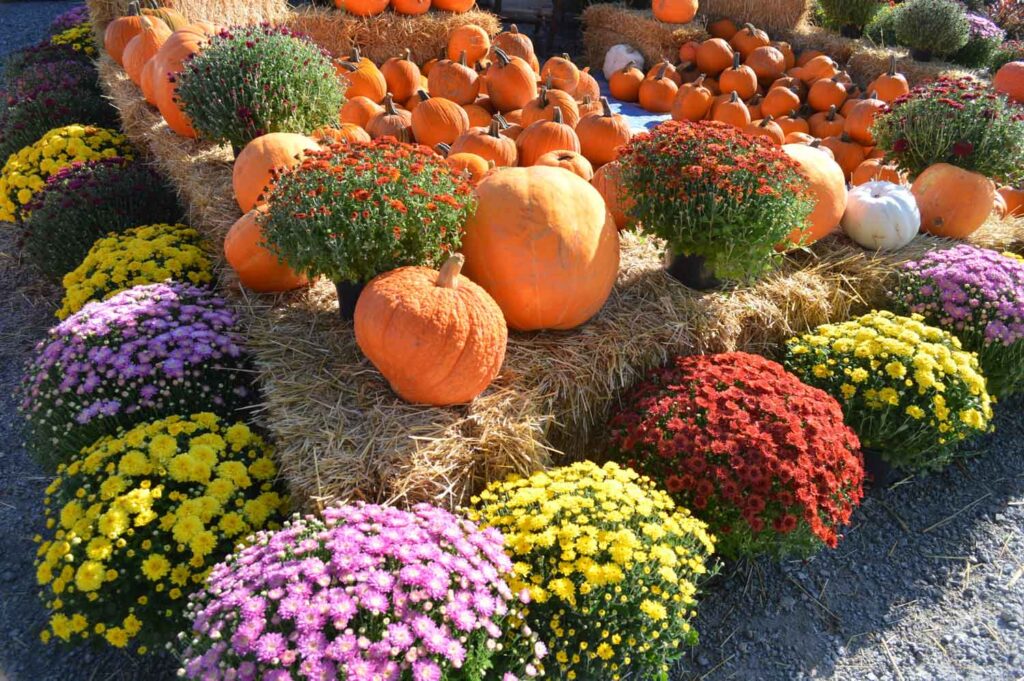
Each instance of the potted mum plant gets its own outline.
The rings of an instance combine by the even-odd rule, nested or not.
[[[623,184],[632,200],[628,213],[634,221],[667,243],[666,268],[670,274],[692,288],[705,289],[720,285],[718,278],[743,280],[753,278],[771,268],[781,256],[775,248],[795,229],[804,227],[813,205],[810,190],[793,159],[765,138],[748,136],[733,126],[715,121],[667,121],[648,133],[637,135],[621,150]]]
[[[339,310],[344,318],[351,320],[361,287],[378,274],[408,265],[425,265],[437,269],[461,244],[462,228],[474,205],[471,186],[465,177],[425,147],[403,144],[388,136],[368,143],[336,143],[308,153],[301,163],[276,177],[267,212],[259,216],[267,245],[295,271],[311,278],[322,275],[334,282],[338,290]]]

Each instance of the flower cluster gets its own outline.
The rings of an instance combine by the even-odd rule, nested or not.
[[[64,11],[52,20],[49,30],[51,34],[56,34],[79,25],[86,24],[90,19],[89,11],[87,5],[86,4],[76,5]]]
[[[1024,61],[1024,41],[1019,40],[1005,41],[1000,48],[992,58],[990,65],[990,70],[994,73],[1007,63],[1014,61]],[[1022,17],[1024,17],[1024,5],[1022,5]],[[1022,19],[1022,28],[1024,28],[1024,19]]]
[[[842,409],[831,396],[798,380],[776,363],[759,356],[740,352],[678,358],[669,366],[655,370],[626,397],[626,406],[610,422],[613,455],[665,486],[677,502],[708,523],[718,539],[717,549],[727,557],[743,554],[806,555],[824,545],[837,546],[839,528],[849,522],[852,511],[862,498],[863,467],[856,435],[844,424]]]
[[[57,477],[46,490],[46,539],[40,536],[35,573],[51,616],[42,640],[102,639],[120,649],[132,643],[141,655],[147,648],[165,643],[184,625],[185,598],[202,584],[215,563],[231,551],[236,543],[257,529],[278,527],[287,503],[272,485],[277,472],[270,448],[243,423],[224,422],[211,413],[200,413],[187,417],[174,416],[102,438],[68,464],[59,466]]]
[[[176,222],[183,213],[175,192],[168,189],[162,177],[148,164],[115,156],[86,162],[75,162],[54,172],[29,203],[24,206],[25,253],[41,272],[57,282],[79,265],[97,239],[142,224],[157,222]]]
[[[113,235],[96,241],[83,262],[63,279],[65,293],[62,305],[55,315],[61,320],[78,311],[88,302],[107,299],[124,290],[139,285],[158,283],[168,279],[172,279],[197,285],[211,283],[211,264],[201,248],[199,234],[195,229],[179,224],[154,224],[130,229],[119,235]]]
[[[276,177],[267,213],[260,219],[267,243],[296,271],[311,277],[324,275],[336,282],[365,282],[379,274],[405,265],[426,265],[436,268],[461,245],[462,228],[474,205],[472,189],[466,178],[425,147],[403,144],[390,137],[367,143],[336,143],[316,151],[307,152],[301,164]]]
[[[924,324],[921,316],[904,317],[886,311],[873,312],[840,324],[827,324],[787,343],[785,366],[805,382],[823,389],[842,403],[847,422],[857,433],[864,447],[877,449],[882,457],[902,468],[939,468],[951,462],[955,445],[971,436],[991,430],[992,402],[975,356],[962,350],[959,340],[943,330]]]
[[[682,655],[684,646],[695,644],[697,636],[690,623],[695,614],[698,580],[709,571],[707,564],[715,546],[705,524],[674,504],[670,497],[633,471],[609,462],[602,467],[588,461],[522,478],[514,476],[492,484],[474,500],[470,517],[500,530],[514,562],[512,589],[530,591],[527,622],[552,649],[548,673],[556,678],[577,679],[666,678],[670,662]]]
[[[92,26],[87,24],[78,24],[53,35],[50,39],[50,44],[56,46],[66,46],[91,58],[96,57],[97,53]]]
[[[116,130],[75,124],[52,129],[38,140],[9,157],[0,172],[0,221],[13,221],[25,217],[23,208],[44,185],[48,177],[57,171],[77,161],[81,162],[115,156],[132,157],[132,149],[126,138]]]
[[[933,164],[946,163],[1011,184],[1024,179],[1024,113],[980,82],[971,78],[954,79],[944,77],[914,88],[908,95],[895,101],[889,112],[878,117],[873,129],[878,145],[887,152],[887,157],[912,175],[917,175]]]
[[[195,680],[237,679],[241,681],[301,679],[411,679],[415,681],[494,679],[513,681],[543,674],[540,659],[547,652],[521,621],[522,605],[506,583],[513,567],[504,552],[502,535],[426,503],[407,510],[361,503],[325,509],[322,519],[297,517],[276,533],[261,532],[248,546],[213,569],[205,588],[196,594],[191,605],[193,630],[182,636],[191,643],[184,652],[184,676]]]
[[[891,296],[899,310],[922,315],[927,323],[952,331],[968,350],[978,353],[980,365],[988,381],[989,393],[1000,397],[1019,390],[1024,384],[1024,262],[1001,255],[997,252],[968,245],[960,245],[947,250],[936,250],[902,266],[897,284]]]
[[[273,132],[309,133],[319,127],[337,122],[338,111],[343,101],[344,87],[331,62],[329,54],[307,38],[290,32],[286,27],[261,26],[226,29],[215,35],[201,53],[189,59],[178,78],[177,93],[183,108],[201,138],[217,142],[228,142],[238,151],[254,138]]]
[[[38,66],[57,61],[75,61],[94,69],[92,58],[68,45],[53,45],[48,38],[36,44],[13,53],[2,59],[4,80],[8,83],[29,73]]]
[[[225,301],[207,289],[175,282],[133,287],[105,301],[90,303],[50,330],[36,348],[36,356],[29,364],[22,390],[21,408],[27,417],[29,450],[50,466],[68,458],[118,426],[125,427],[170,414],[209,410],[229,417],[252,396],[239,334],[235,331],[236,317]]]
[[[970,27],[968,42],[952,57],[954,62],[975,68],[983,68],[989,65],[1005,38],[1004,32],[992,21],[985,16],[968,12],[967,17]]]
[[[746,135],[735,127],[719,122],[667,121],[650,132],[635,136],[621,152],[623,180],[634,200],[630,208],[631,216],[649,232],[661,237],[675,253],[705,257],[709,268],[719,277],[741,279],[757,275],[770,268],[779,256],[774,247],[804,223],[812,207],[807,183],[798,172],[796,162],[765,138]]]

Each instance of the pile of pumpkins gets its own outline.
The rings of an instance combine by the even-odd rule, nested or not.
[[[374,16],[384,13],[389,7],[395,13],[408,16],[416,16],[424,14],[432,8],[438,10],[456,13],[466,13],[475,5],[475,0],[334,0],[335,7],[355,16],[366,17]]]

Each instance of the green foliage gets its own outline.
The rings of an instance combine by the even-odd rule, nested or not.
[[[937,56],[948,56],[954,54],[968,42],[970,28],[964,7],[954,0],[909,0],[897,8],[894,22],[899,43],[909,48]]]
[[[896,24],[897,6],[884,6],[874,17],[872,21],[865,27],[864,33],[867,38],[871,40],[874,44],[882,46],[894,46],[898,44],[896,36]]]
[[[309,39],[292,34],[286,28],[259,26],[226,30],[213,37],[209,46],[187,63],[178,80],[178,98],[201,139],[230,144],[237,150],[255,138],[271,132],[308,133],[322,125],[336,123],[339,109],[344,100],[344,87],[331,62],[329,55]]]
[[[853,27],[857,29],[862,29],[869,24],[884,4],[878,0],[817,0],[822,13],[829,25],[839,27]]]
[[[991,71],[994,73],[1007,63],[1014,61],[1024,61],[1024,41],[1006,41],[993,56],[990,63]]]
[[[914,88],[906,100],[895,104],[890,112],[879,117],[874,125],[873,132],[879,146],[886,151],[886,157],[914,176],[936,163],[947,163],[990,177],[999,182],[1014,184],[1024,178],[1024,122],[1018,109],[1004,98],[996,95],[985,85],[971,78],[954,79],[942,78],[931,83]]]
[[[974,36],[969,39],[966,45],[957,52],[952,58],[952,62],[973,68],[984,69],[991,65],[1001,46],[1001,40],[997,38]]]

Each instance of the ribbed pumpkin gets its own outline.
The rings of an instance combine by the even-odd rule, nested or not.
[[[773,46],[762,46],[753,50],[746,59],[745,64],[752,69],[760,83],[769,83],[781,77],[785,70],[785,58],[782,52]]]
[[[760,29],[756,28],[753,24],[747,23],[730,39],[729,43],[732,48],[740,53],[745,60],[757,48],[770,45],[770,39],[766,32]]]
[[[847,204],[847,192],[845,174],[838,164],[821,151],[810,146],[799,144],[785,144],[781,149],[799,165],[798,171],[808,182],[813,193],[815,204],[808,220],[806,228],[795,228],[788,237],[788,241],[798,243],[803,239],[809,244],[829,234],[838,228]]]
[[[985,176],[942,162],[929,167],[916,178],[911,187],[921,213],[921,230],[937,236],[952,238],[965,238],[977,230],[992,213],[996,190],[993,182]]]
[[[696,55],[696,63],[701,72],[711,76],[716,76],[730,66],[734,60],[734,51],[728,42],[719,38],[713,38],[703,42],[698,48]]]
[[[354,329],[357,345],[402,399],[412,403],[444,406],[469,402],[485,390],[499,373],[505,354],[508,333],[501,309],[485,290],[460,273],[464,257],[458,254],[451,257],[438,271],[425,267],[405,267],[380,275],[369,282],[359,297],[354,316]]]
[[[487,93],[494,107],[502,113],[522,108],[538,95],[536,75],[528,63],[518,56],[510,56],[502,48],[495,48],[494,59],[487,69],[485,83]]]
[[[865,146],[875,146],[875,140],[871,128],[876,118],[887,110],[887,104],[879,98],[869,97],[859,101],[850,111],[845,120],[844,129],[855,142]]]
[[[841,107],[846,101],[848,94],[846,85],[835,77],[825,79],[819,79],[812,84],[808,92],[807,101],[808,105],[816,111],[829,111],[832,106]]]
[[[1013,61],[1006,64],[998,70],[993,79],[993,87],[996,91],[1006,95],[1011,100],[1018,103],[1024,103],[1024,61]]]
[[[262,231],[258,223],[258,217],[265,208],[258,208],[247,212],[232,225],[225,238],[224,245],[225,259],[236,273],[242,285],[256,292],[281,292],[291,290],[308,284],[308,279],[292,270],[266,247]]]
[[[128,4],[128,14],[116,18],[109,23],[104,32],[104,48],[114,61],[123,65],[122,56],[124,50],[128,43],[142,31],[143,27],[157,22],[153,19],[141,15],[138,2],[134,1]]]
[[[600,97],[594,100],[588,93],[578,103],[578,107],[580,115],[580,120],[591,115],[600,115],[602,112],[602,105],[600,101]]]
[[[461,106],[466,113],[469,119],[469,127],[487,127],[493,115],[489,110],[478,104],[474,103]]]
[[[608,100],[602,96],[601,101],[602,113],[583,117],[577,125],[575,130],[580,142],[581,152],[595,167],[599,167],[618,158],[618,148],[629,142],[631,135],[629,124],[623,116],[612,113]]]
[[[487,129],[470,129],[463,133],[452,142],[450,153],[470,153],[475,154],[488,161],[493,161],[498,167],[515,166],[518,159],[518,151],[514,140],[501,134],[501,123],[497,118],[493,118]]]
[[[827,111],[815,113],[808,118],[809,131],[812,136],[824,139],[827,137],[841,135],[845,127],[845,118],[840,115],[837,107],[833,106]]]
[[[799,93],[795,88],[787,87],[770,88],[765,96],[761,104],[762,115],[771,115],[777,118],[784,116],[789,113],[800,108],[801,104]]]
[[[490,293],[501,308],[509,327],[522,331],[575,328],[598,312],[606,300],[617,277],[619,258],[618,234],[613,220],[597,190],[576,175],[560,168],[539,167],[511,168],[490,175],[476,188],[477,210],[466,225],[462,251],[466,258],[465,273]],[[534,125],[551,125],[547,121]]]
[[[719,77],[719,85],[723,93],[736,92],[740,98],[746,100],[753,96],[757,90],[758,84],[757,75],[751,67],[741,64],[741,57],[738,52],[733,55],[734,59],[732,66],[723,71]]]
[[[355,61],[335,61],[335,68],[340,77],[347,83],[346,96],[350,98],[360,96],[365,97],[378,104],[382,102],[388,91],[385,78],[379,68],[368,59],[359,57],[358,49],[355,54]]]
[[[447,44],[447,53],[448,59],[454,61],[460,59],[462,53],[466,54],[467,64],[474,64],[481,60],[488,52],[491,46],[490,37],[484,29],[476,25],[468,24],[454,28],[449,34]]]
[[[798,116],[796,111],[794,110],[787,115],[776,119],[776,121],[782,130],[785,136],[793,133],[809,133],[809,126],[807,120]]]
[[[399,14],[411,16],[416,16],[421,15],[429,11],[431,4],[431,0],[390,0],[391,7],[393,11]]]
[[[350,123],[365,128],[372,117],[384,110],[383,107],[369,98],[364,96],[354,96],[348,98],[340,109],[339,118],[339,123]]]
[[[595,171],[591,183],[598,191],[605,201],[607,208],[612,216],[617,228],[621,230],[625,229],[630,221],[627,214],[628,209],[632,205],[632,201],[626,194],[621,175],[621,161],[615,160],[602,166]]]
[[[470,104],[476,99],[480,91],[480,81],[477,72],[466,64],[465,55],[461,55],[459,61],[454,61],[447,59],[438,61],[430,71],[428,78],[428,90],[432,96],[445,98],[460,104]]]
[[[522,125],[527,126],[537,121],[554,119],[554,112],[557,107],[561,111],[564,123],[574,129],[579,120],[579,114],[578,105],[571,95],[563,91],[550,89],[546,86],[540,88],[538,96],[522,108]]]
[[[720,100],[715,103],[712,110],[712,119],[729,124],[741,129],[747,126],[751,121],[749,110],[744,102],[740,99],[735,91],[728,96],[722,95]]]
[[[420,87],[420,69],[411,59],[411,50],[407,48],[402,56],[390,58],[379,68],[385,80],[387,92],[391,92],[396,100],[403,102],[411,97]]]
[[[469,129],[470,121],[466,111],[456,103],[439,97],[429,97],[425,91],[419,90],[420,102],[411,114],[412,131],[417,142],[432,148],[441,143],[450,144]]]
[[[410,143],[414,140],[412,128],[412,113],[396,107],[390,94],[384,98],[384,110],[371,118],[367,125],[366,130],[373,139],[387,136],[391,136],[402,142]]]
[[[831,150],[836,161],[843,170],[847,179],[851,178],[854,170],[865,160],[866,152],[864,147],[854,141],[844,132],[838,136],[832,136],[822,139],[821,145]]]
[[[596,102],[601,96],[600,86],[597,81],[590,73],[590,67],[584,67],[580,72],[579,80],[575,91],[573,95],[577,101],[582,101],[587,97]]]
[[[633,62],[629,62],[621,69],[613,73],[609,81],[609,90],[613,97],[621,101],[628,102],[634,102],[638,101],[639,93],[639,89],[644,80],[644,75],[642,71],[636,67]]]
[[[156,54],[165,41],[169,38],[172,32],[163,22],[151,22],[127,44],[122,54],[122,61],[126,73],[133,82],[141,86],[142,71],[146,65]]]
[[[515,24],[511,24],[508,29],[496,35],[493,41],[493,48],[502,50],[510,57],[515,56],[519,57],[529,64],[531,55],[532,57],[535,53],[534,45],[530,37],[520,32]]]
[[[667,68],[667,64],[662,64],[654,78],[646,78],[640,86],[638,94],[640,106],[648,111],[656,113],[666,113],[671,111],[675,98],[678,92],[678,87],[676,83],[665,75]]]
[[[660,21],[679,24],[692,22],[696,15],[698,7],[698,0],[653,0],[651,8],[654,18]]]
[[[678,91],[670,114],[674,120],[683,120],[698,121],[706,118],[710,110],[714,100],[712,92],[704,86],[705,76],[701,75],[692,83],[688,83],[681,86]]]
[[[516,140],[519,162],[520,166],[532,166],[540,156],[550,151],[561,150],[580,151],[579,139],[574,130],[563,122],[562,113],[558,107],[554,107],[553,120],[539,120],[525,127]]]
[[[868,85],[868,92],[875,92],[878,99],[890,104],[900,97],[909,94],[910,88],[908,81],[904,75],[896,72],[896,57],[891,55],[888,71],[880,75]]]
[[[771,115],[769,115],[759,120],[753,120],[744,128],[744,132],[751,136],[757,136],[764,137],[776,145],[781,146],[785,143],[785,134],[779,124],[775,122]]]
[[[341,123],[338,127],[330,126],[322,126],[313,131],[310,135],[311,138],[320,143],[327,144],[338,142],[348,143],[355,142],[370,142],[371,139],[368,133],[360,126],[349,123]]]
[[[173,32],[189,25],[189,20],[183,13],[172,7],[162,6],[151,0],[148,7],[143,7],[140,11],[142,15],[152,18],[163,24]]]
[[[334,0],[335,7],[354,15],[363,17],[374,16],[380,14],[386,10],[389,4],[389,0]]]
[[[578,68],[571,60],[568,54],[564,54],[549,58],[544,64],[541,70],[541,81],[547,84],[551,88],[563,91],[573,95],[579,82],[580,72]]]
[[[593,178],[594,172],[592,164],[581,154],[577,152],[564,150],[557,150],[546,153],[537,159],[535,166],[544,166],[559,167],[569,171],[589,182]]]
[[[195,138],[196,134],[187,115],[182,111],[176,97],[176,84],[170,78],[180,73],[186,60],[193,55],[198,53],[207,42],[208,36],[203,27],[191,26],[173,32],[164,42],[153,58],[156,62],[153,79],[153,94],[156,106],[172,131],[181,136]]]
[[[241,210],[245,212],[265,202],[272,186],[273,170],[293,167],[299,163],[304,152],[308,150],[316,150],[320,148],[315,140],[304,135],[292,133],[271,133],[256,138],[247,144],[236,158],[232,175],[232,182],[236,200]]]
[[[157,68],[157,60],[152,58],[146,62],[139,79],[139,86],[146,101],[151,105],[156,106],[155,89],[155,82],[157,75],[156,66]]]

